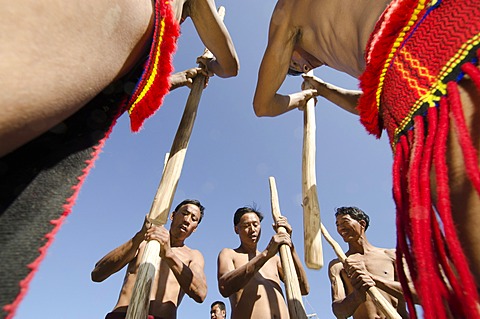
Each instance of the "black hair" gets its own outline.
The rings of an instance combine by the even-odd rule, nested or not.
[[[212,303],[210,308],[212,308],[216,305],[218,305],[220,309],[221,310],[225,311],[226,310],[225,303],[222,301],[215,301]]]
[[[204,215],[204,213],[205,207],[201,205],[200,201],[192,199],[185,199],[175,207],[174,212],[176,212],[183,206],[188,204],[192,204],[198,207],[200,211],[200,217],[198,223],[200,223]]]
[[[238,208],[235,213],[233,221],[235,226],[239,223],[241,218],[244,214],[251,213],[255,213],[258,217],[260,221],[260,223],[263,219],[263,215],[262,213],[258,211],[256,207],[245,206],[245,207]]]
[[[341,207],[336,209],[335,217],[337,217],[340,215],[348,215],[355,220],[358,221],[364,220],[366,224],[365,229],[366,231],[369,226],[370,220],[370,219],[368,215],[365,212],[358,208],[353,206],[351,207]]]

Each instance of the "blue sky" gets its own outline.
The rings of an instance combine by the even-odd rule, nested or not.
[[[264,249],[273,234],[268,177],[275,176],[282,214],[288,218],[293,227],[293,242],[303,260],[303,226],[301,202],[301,165],[303,113],[296,110],[275,118],[258,118],[254,115],[252,103],[259,65],[266,46],[269,20],[275,4],[274,0],[216,1],[226,7],[225,22],[232,36],[240,59],[241,69],[238,77],[227,79],[213,77],[203,94],[173,206],[185,198],[198,198],[206,208],[205,217],[198,229],[187,241],[187,245],[203,252],[209,293],[204,303],[198,304],[186,296],[179,309],[178,318],[209,318],[209,305],[216,300],[225,300],[229,314],[229,303],[218,292],[216,276],[216,260],[221,248],[238,248],[239,240],[233,229],[233,213],[238,207],[255,204],[265,215],[259,250]],[[58,234],[30,287],[29,292],[18,310],[16,318],[103,318],[116,303],[125,268],[101,283],[93,283],[89,278],[95,262],[111,250],[131,238],[140,228],[144,217],[148,212],[160,180],[165,155],[170,149],[189,92],[187,88],[180,88],[167,96],[161,109],[147,123],[139,134],[130,133],[127,115],[122,116],[85,183],[72,212]],[[316,108],[317,132],[317,181],[322,221],[333,236],[347,250],[334,228],[334,211],[336,207],[354,205],[366,210],[372,221],[367,236],[373,245],[390,248],[395,247],[394,206],[391,194],[391,172],[392,155],[386,138],[378,140],[368,135],[356,117],[320,98]],[[321,319],[335,318],[331,310],[330,288],[326,264],[335,257],[332,249],[323,241],[325,265],[321,270],[306,270],[312,291],[304,300],[307,313],[317,313]],[[175,70],[181,70],[196,66],[196,57],[202,54],[204,48],[193,27],[190,19],[182,25],[182,33],[174,60]],[[357,80],[327,68],[319,68],[314,74],[339,86],[357,89]],[[286,94],[300,90],[301,78],[289,77],[279,92]]]

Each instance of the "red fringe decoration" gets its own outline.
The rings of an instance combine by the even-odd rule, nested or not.
[[[403,1],[392,1],[376,25],[374,31],[375,37],[371,38],[367,46],[366,58],[367,67],[364,73],[359,77],[360,83],[360,87],[364,93],[359,99],[358,108],[361,118],[361,122],[366,128],[369,133],[375,135],[378,139],[381,136],[383,127],[379,115],[379,106],[376,99],[377,89],[380,83],[381,74],[395,41],[403,28],[411,18],[415,10],[418,0],[405,0]],[[378,38],[382,38],[382,45],[375,45]],[[374,46],[376,50],[371,50]],[[388,23],[383,22],[388,21]]]
[[[477,192],[480,194],[480,173],[478,167],[478,157],[466,124],[462,109],[459,91],[455,82],[449,82],[447,85],[449,102],[452,108],[452,114],[457,131],[458,138],[463,154],[467,173],[471,181]]]
[[[397,209],[397,269],[408,306],[411,318],[418,318],[413,303],[412,293],[409,289],[407,276],[404,270],[403,257],[407,262],[413,282],[422,304],[425,318],[480,318],[477,306],[479,298],[474,278],[469,269],[468,262],[463,252],[457,235],[452,217],[449,186],[448,169],[445,156],[449,126],[449,108],[454,119],[460,142],[464,151],[465,163],[473,184],[479,174],[476,151],[473,147],[463,115],[458,89],[455,82],[448,82],[448,96],[441,99],[439,108],[440,114],[437,124],[437,108],[430,108],[426,117],[415,116],[413,130],[409,131],[410,142],[406,136],[401,136],[395,150],[393,170],[393,194]],[[437,200],[436,206],[438,217],[435,212],[430,193],[430,174],[432,161],[435,167]],[[408,180],[404,177],[408,169]],[[443,225],[443,231],[439,228],[439,224]],[[424,129],[426,123],[429,129]],[[410,145],[412,149],[409,155]]]
[[[406,182],[404,170],[408,165],[408,146],[406,136],[402,136],[399,143],[396,148],[395,152],[393,168],[393,196],[397,207],[396,222],[397,236],[396,265],[397,271],[407,305],[411,318],[416,319],[417,317],[412,294],[408,285],[409,281],[405,272],[404,257],[406,258],[408,268],[413,269],[413,262],[409,255],[403,255],[402,251],[406,251],[408,247],[407,238],[409,235],[405,236],[404,231],[412,229],[405,224],[409,221],[401,213],[408,204],[407,197],[402,195],[402,191],[406,186]],[[412,271],[411,275],[416,278],[416,272]]]
[[[157,0],[155,4],[155,26],[152,44],[148,60],[145,66],[145,69],[135,91],[129,100],[127,108],[130,116],[131,124],[131,129],[134,133],[140,130],[145,120],[154,114],[160,107],[163,102],[164,96],[169,92],[170,86],[169,77],[173,69],[173,55],[176,49],[176,41],[179,35],[179,24],[175,19],[169,2],[165,0]]]
[[[470,76],[475,84],[477,88],[480,88],[480,70],[472,63],[467,63],[461,66],[461,70]],[[479,55],[480,57],[480,49],[476,51],[478,57]]]
[[[422,305],[425,318],[480,318],[478,306],[479,300],[476,284],[458,238],[452,216],[447,161],[447,139],[452,129],[449,125],[450,115],[463,153],[466,172],[476,192],[480,195],[480,174],[477,151],[466,125],[457,84],[466,73],[480,91],[480,74],[474,54],[480,45],[479,36],[480,20],[477,13],[480,9],[479,0],[456,1],[452,0],[427,1],[421,0],[393,0],[377,23],[367,46],[365,71],[360,78],[360,86],[364,93],[358,104],[361,121],[369,133],[380,137],[382,130],[386,129],[395,153],[393,167],[393,195],[396,205],[397,246],[396,261],[397,271],[411,317],[416,318],[413,291],[410,291],[409,274]],[[436,189],[431,189],[431,172],[435,172]],[[432,193],[438,195],[434,204]]]

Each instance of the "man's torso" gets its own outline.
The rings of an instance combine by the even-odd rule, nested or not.
[[[288,312],[280,285],[280,279],[278,269],[279,257],[275,256],[266,262],[263,266],[243,288],[229,298],[232,306],[232,319],[238,319],[249,318],[253,319],[270,318],[288,318]],[[232,251],[234,267],[238,268],[244,265],[248,262],[248,254],[238,253]]]
[[[161,260],[160,266],[157,270],[150,294],[150,300],[149,313],[155,317],[168,318],[172,319],[176,317],[177,309],[185,293],[181,288],[175,276],[167,264],[165,260]],[[119,299],[113,311],[121,311],[125,312],[130,301],[138,270],[141,260],[141,256],[145,248],[145,241],[140,246],[139,252],[135,258],[129,263],[122,288],[120,294]],[[188,266],[192,259],[192,250],[186,246],[180,247],[171,247],[175,254],[184,264]]]
[[[335,69],[357,77],[362,73],[365,66],[364,53],[368,39],[379,17],[384,11],[390,0],[375,1],[369,0],[354,1],[344,0],[325,0],[321,1],[311,0],[306,1],[280,0],[276,9],[283,12],[277,16],[280,24],[289,18],[290,30],[298,30],[298,45],[303,49],[325,64]]]

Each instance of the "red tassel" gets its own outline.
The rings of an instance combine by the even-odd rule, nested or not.
[[[397,242],[396,257],[396,264],[397,272],[408,308],[411,319],[417,319],[417,314],[414,305],[413,297],[409,285],[409,281],[405,272],[405,266],[410,267],[412,261],[408,252],[408,247],[405,230],[407,229],[404,224],[405,216],[402,212],[404,211],[405,199],[401,190],[406,188],[403,171],[404,171],[408,165],[407,157],[408,159],[408,149],[405,148],[406,144],[406,137],[402,136],[399,143],[395,147],[395,153],[393,165],[393,195],[396,205],[397,210],[396,217]],[[404,256],[407,261],[407,265],[404,264]],[[402,252],[406,253],[405,257]]]
[[[421,160],[424,149],[424,121],[423,117],[419,115],[414,117],[414,139],[412,157],[410,165],[409,177],[410,203],[409,216],[411,220],[412,228],[412,250],[415,256],[418,277],[414,282],[417,292],[420,297],[424,311],[425,318],[432,318],[446,319],[445,314],[435,310],[444,306],[439,295],[431,293],[432,289],[437,292],[437,279],[434,275],[435,266],[433,262],[434,259],[430,245],[431,233],[430,227],[429,208],[422,206],[421,188],[420,179]]]
[[[478,90],[479,89],[480,91],[480,70],[472,63],[465,63],[465,64],[461,66],[461,70],[467,74],[468,74],[475,84]],[[477,59],[479,59],[480,57],[480,49],[476,51],[477,55]]]
[[[478,194],[480,194],[480,172],[478,168],[478,159],[474,145],[473,145],[463,113],[460,96],[456,82],[449,82],[447,85],[449,105],[450,104],[458,138],[463,153],[466,170],[469,177]]]
[[[452,262],[455,266],[459,278],[458,282],[462,287],[461,304],[464,309],[463,312],[470,314],[473,318],[478,311],[476,305],[478,297],[474,279],[469,269],[468,263],[464,254],[455,229],[451,208],[450,193],[448,174],[448,168],[445,154],[447,154],[447,140],[449,129],[449,105],[446,98],[440,99],[440,113],[439,128],[437,134],[437,140],[435,145],[434,160],[437,190],[437,201],[436,206],[438,213],[442,220],[445,236]]]
[[[468,74],[475,84],[478,90],[479,88],[480,90],[480,71],[474,64],[470,63],[465,63],[467,64],[462,65],[461,70],[467,74]]]

